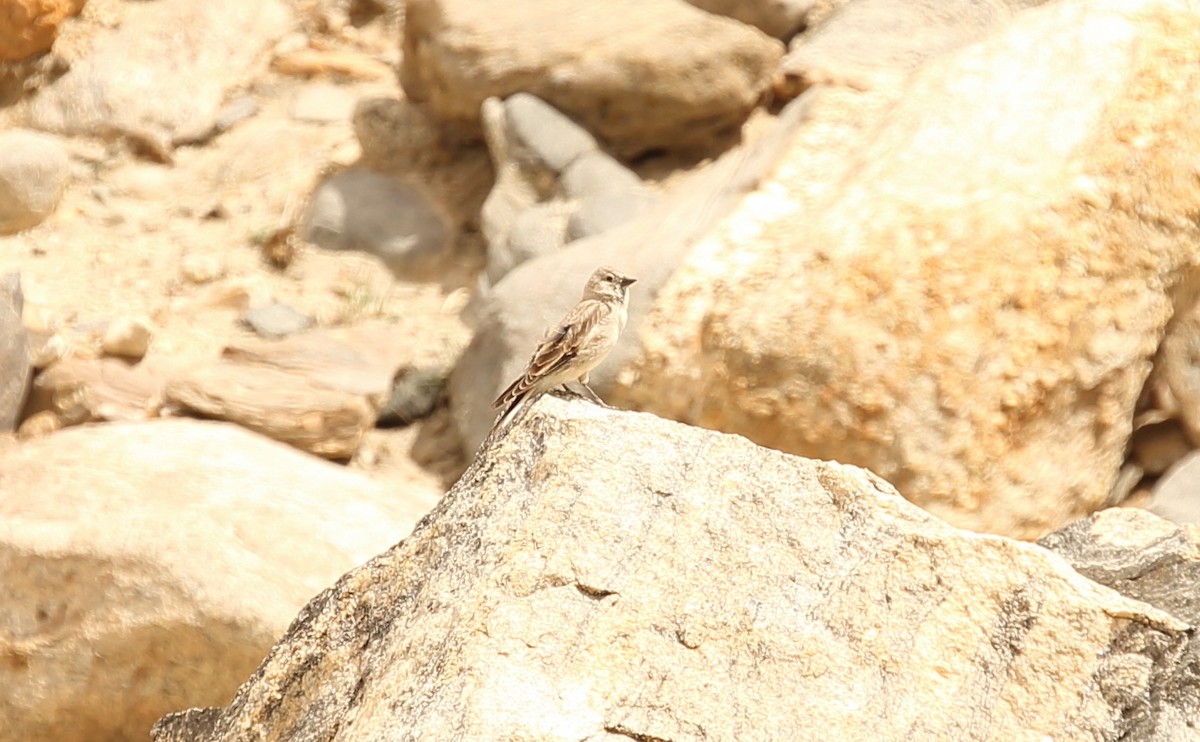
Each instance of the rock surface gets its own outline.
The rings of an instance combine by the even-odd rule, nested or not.
[[[1200,229],[1190,215],[1200,198],[1200,183],[1178,153],[1200,151],[1200,131],[1190,123],[1200,116],[1200,15],[1192,5],[1156,0],[1058,3],[1023,13],[1002,33],[931,63],[916,73],[893,104],[867,114],[847,101],[878,98],[828,88],[816,91],[812,127],[801,131],[769,182],[672,276],[637,333],[644,353],[616,376],[624,382],[609,400],[708,427],[738,432],[772,448],[869,467],[917,503],[959,526],[1033,539],[1104,505],[1121,468],[1137,403],[1174,306],[1172,293],[1195,273]],[[840,160],[829,159],[831,133],[852,117]]]
[[[744,439],[547,397],[534,414],[480,458],[409,539],[350,573],[311,602],[228,707],[172,714],[155,725],[155,742],[237,740],[253,729],[256,739],[707,739],[829,739],[1116,739],[1157,719],[1156,693],[1176,674],[1189,636],[1184,622],[1090,582],[1039,546],[960,532],[921,512],[864,470],[762,450]]]
[[[134,5],[119,28],[96,40],[91,52],[73,64],[68,72],[30,102],[28,115],[35,128],[66,134],[100,136],[116,133],[127,135],[153,148],[169,151],[175,139],[186,139],[212,128],[228,90],[245,79],[264,49],[287,29],[290,13],[278,0],[244,3],[239,0],[174,0]]]
[[[782,52],[780,43],[736,21],[708,14],[675,0],[611,0],[600,7],[586,0],[513,0],[498,14],[491,5],[470,0],[411,0],[407,7],[401,77],[408,98],[426,102],[444,122],[478,132],[482,101],[491,96],[503,98],[520,91],[530,92],[583,124],[587,130],[601,137],[622,157],[658,149],[669,150],[710,147],[713,139],[739,127],[763,95]],[[667,39],[686,39],[688,43],[663,43]]]
[[[69,175],[69,159],[61,144],[53,137],[21,130],[0,131],[0,235],[13,233],[36,226],[54,212],[62,197]]]
[[[402,538],[436,499],[436,492],[395,490],[232,426],[194,421],[174,420],[73,428],[0,452],[0,580],[6,587],[0,610],[0,709],[5,739],[55,742],[145,738],[153,720],[175,707],[226,702],[239,682],[257,664],[306,600],[340,574]]]
[[[24,405],[32,370],[32,351],[28,332],[21,321],[24,302],[19,273],[0,277],[0,432],[10,432],[16,429]]]
[[[1200,740],[1200,635],[1195,634],[1195,627],[1200,626],[1200,595],[1195,588],[1200,582],[1200,530],[1176,526],[1144,511],[1133,508],[1112,508],[1078,521],[1042,539],[1039,543],[1062,556],[1081,574],[1126,596],[1165,611],[1194,627],[1186,651],[1174,674],[1151,701],[1155,713],[1144,715],[1145,706],[1135,711],[1128,739],[1163,740]]]
[[[1041,4],[1044,0],[952,0],[923,0],[856,0],[846,3],[817,29],[796,39],[779,65],[779,73],[788,79],[787,86],[794,94],[817,84],[843,85],[862,89],[896,83],[927,60],[976,42],[1002,27],[1022,10]]]

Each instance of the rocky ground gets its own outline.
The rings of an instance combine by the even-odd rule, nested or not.
[[[0,716],[14,724],[0,739],[146,739],[160,740],[473,738],[568,739],[1196,739],[1200,718],[1195,606],[1200,420],[1200,229],[1196,226],[1200,11],[1187,0],[1007,2],[571,0],[431,0],[0,0],[0,583]],[[592,383],[623,414],[547,399],[522,428],[484,448],[493,399],[602,262],[636,277],[628,330]]]

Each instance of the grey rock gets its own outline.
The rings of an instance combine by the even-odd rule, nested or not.
[[[1112,508],[1077,521],[1041,539],[1038,543],[1063,557],[1082,575],[1121,594],[1167,612],[1194,627],[1200,626],[1200,542],[1200,532],[1167,522],[1150,513],[1133,508]],[[1185,652],[1155,694],[1130,700],[1128,730],[1123,738],[1134,740],[1192,740],[1200,738],[1200,634],[1192,630]]]
[[[359,250],[378,256],[399,279],[420,280],[435,277],[445,265],[449,247],[449,228],[433,203],[417,188],[398,178],[361,169],[351,169],[324,180],[314,193],[305,223],[305,238],[323,248],[337,250]]]
[[[35,128],[66,134],[96,136],[120,134],[163,151],[160,155],[167,156],[176,137],[187,138],[210,132],[229,90],[245,80],[264,50],[291,27],[289,10],[277,0],[246,4],[237,0],[173,0],[166,2],[128,4],[124,21],[116,30],[98,36],[88,55],[72,64],[70,70],[29,102],[28,117]]]
[[[582,199],[568,221],[566,238],[570,241],[604,233],[638,217],[652,208],[656,200],[655,195],[644,189],[636,189],[595,194]]]
[[[254,308],[245,313],[241,321],[262,337],[271,339],[282,338],[312,327],[314,323],[312,318],[285,304],[276,302],[271,303]]]
[[[70,172],[69,158],[61,144],[53,137],[22,130],[0,131],[0,234],[10,234],[35,226],[52,214],[64,193]]]
[[[589,132],[553,107],[535,96],[527,93],[517,93],[504,100],[505,118],[510,142],[524,152],[526,159],[557,173],[562,171],[579,157],[598,148],[597,142]]]
[[[1200,453],[1192,452],[1175,463],[1156,483],[1153,489],[1151,501],[1147,509],[1159,516],[1176,523],[1200,523]]]
[[[400,370],[396,375],[389,398],[379,413],[376,427],[391,427],[408,425],[429,415],[442,397],[449,369],[443,365],[433,367],[407,367]]]
[[[561,201],[550,201],[533,205],[520,212],[514,219],[504,242],[497,245],[489,244],[486,273],[490,282],[494,284],[515,267],[530,259],[553,252],[566,244],[569,219],[575,210],[574,205]]]
[[[572,240],[605,231],[643,212],[650,199],[637,175],[598,148],[594,137],[567,117],[534,96],[521,93],[502,102],[496,98],[486,99],[482,107],[485,133],[498,176],[482,208],[482,229],[488,242],[487,279],[493,285],[517,265],[537,256],[547,254]]]
[[[410,536],[313,598],[225,708],[169,715],[153,727],[153,742],[234,742],[252,734],[263,740],[537,739],[542,740],[1094,740],[1145,739],[1132,733],[1158,725],[1159,696],[1179,675],[1189,627],[1176,617],[1083,579],[1060,558],[1030,544],[956,531],[903,500],[893,488],[861,468],[794,457],[752,445],[749,441],[641,414],[619,413],[547,397],[516,429],[479,454],[472,466]]]
[[[14,431],[19,421],[29,387],[32,370],[32,353],[30,339],[22,320],[23,298],[19,275],[14,273],[0,278],[0,431]]]
[[[606,193],[636,190],[643,187],[640,178],[610,155],[599,151],[594,151],[582,155],[570,164],[563,173],[560,185],[561,191],[566,197],[576,199]]]

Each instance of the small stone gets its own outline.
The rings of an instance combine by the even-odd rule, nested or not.
[[[63,428],[63,421],[53,411],[43,410],[32,415],[23,422],[18,429],[17,433],[19,440],[27,440],[45,436]]]
[[[446,367],[430,367],[420,368],[408,367],[401,370],[396,374],[390,396],[384,408],[380,411],[377,423],[377,427],[395,427],[408,425],[427,416],[432,412],[441,396],[449,371]]]
[[[216,255],[200,253],[189,253],[183,257],[180,266],[183,277],[192,284],[203,284],[210,283],[224,276],[226,271],[226,267],[222,259]]]
[[[1185,432],[1178,421],[1171,420],[1160,423],[1144,426],[1134,432],[1131,442],[1134,458],[1147,475],[1159,475],[1166,471],[1178,461],[1185,457],[1192,449]]]
[[[582,155],[564,171],[560,188],[568,198],[582,198],[598,194],[638,190],[643,187],[639,177],[611,156],[599,151]]]
[[[102,345],[103,352],[110,356],[139,359],[145,355],[153,338],[153,325],[148,319],[141,317],[122,317],[111,322],[103,334]]]
[[[65,190],[70,171],[70,163],[65,149],[55,138],[27,131],[14,130],[0,133],[0,234],[10,234],[30,228],[42,222],[55,210]]]
[[[269,304],[251,309],[241,318],[242,322],[256,332],[260,336],[271,339],[276,339],[288,336],[309,328],[313,326],[314,322],[312,318],[285,304],[274,302]]]

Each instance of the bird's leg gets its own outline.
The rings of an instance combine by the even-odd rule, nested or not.
[[[588,385],[584,379],[580,379],[578,382],[587,393],[587,396],[595,403],[607,409],[612,409],[609,405],[602,400]]]
[[[564,395],[571,398],[580,398],[584,396],[572,388],[568,384],[564,383],[558,387],[555,391],[561,390]]]

